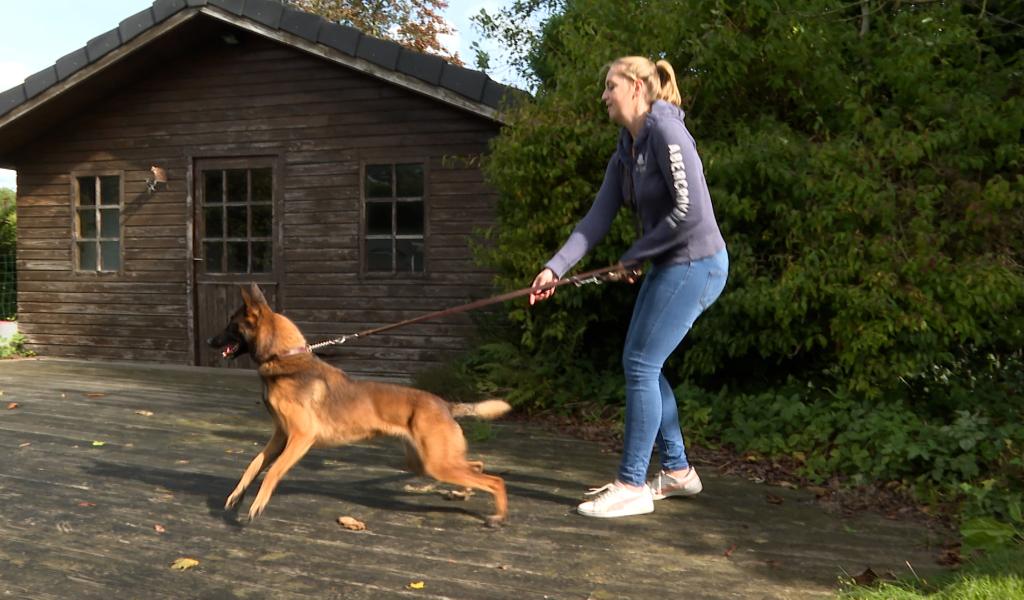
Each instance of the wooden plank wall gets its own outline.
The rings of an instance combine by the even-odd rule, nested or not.
[[[279,308],[296,321],[312,342],[404,319],[489,295],[490,274],[474,266],[467,240],[476,229],[492,222],[496,197],[476,168],[458,160],[454,167],[443,157],[480,155],[498,129],[493,123],[274,42],[248,37],[237,47],[216,44],[153,68],[145,79],[125,83],[118,91],[45,135],[25,151],[18,162],[18,211],[19,327],[39,355],[187,363],[189,359],[189,286],[190,268],[186,174],[191,157],[276,155],[284,157],[283,207],[284,263],[279,280]],[[360,161],[424,161],[427,166],[427,275],[376,277],[359,274]],[[70,172],[94,169],[125,171],[124,272],[117,275],[74,274],[71,261]],[[438,362],[450,351],[464,347],[472,328],[466,315],[409,327],[355,342],[337,350],[334,362],[355,373],[403,376]],[[150,164],[166,167],[170,179],[167,188],[149,196],[144,190]]]

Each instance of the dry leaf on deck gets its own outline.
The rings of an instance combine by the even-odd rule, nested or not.
[[[31,444],[30,442],[26,442],[19,445],[19,448],[24,448],[30,446]]]
[[[732,554],[736,549],[737,548],[736,544],[732,544],[723,554],[726,558],[731,557]]]
[[[92,441],[92,446],[97,447],[101,447],[105,445],[106,443],[107,442],[99,441]]]
[[[154,529],[157,533],[162,534],[166,532],[166,530],[163,526],[159,524],[154,524]]]
[[[766,499],[769,503],[777,505],[781,505],[784,501],[782,497],[774,494],[766,494]]]
[[[467,501],[474,493],[473,489],[467,489],[460,490],[442,490],[439,494],[447,500],[456,500]]]
[[[106,394],[105,393],[97,392],[87,392],[83,394],[89,398],[98,398],[106,396]]]
[[[15,402],[12,402],[7,405],[7,410],[11,410],[19,408],[19,404]]]
[[[422,485],[406,484],[403,488],[404,491],[414,493],[428,493],[433,491],[436,487],[436,483],[429,483]]]
[[[144,410],[138,410],[134,413],[141,416],[147,416],[145,417],[153,416],[154,413],[152,411]]]
[[[422,581],[417,581],[413,582],[410,582],[407,587],[411,589],[419,590],[425,588],[425,583]]]
[[[195,559],[185,557],[181,557],[174,561],[170,566],[170,568],[178,570],[185,570],[193,568],[199,564],[199,561]]]
[[[366,529],[366,525],[362,522],[349,516],[340,516],[337,520],[341,526],[347,529],[355,531],[362,531]]]
[[[96,505],[95,503],[86,501],[78,502],[78,506],[83,507],[95,507]]]

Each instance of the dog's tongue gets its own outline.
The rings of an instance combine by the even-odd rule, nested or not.
[[[231,344],[227,346],[222,350],[222,357],[226,358],[230,356],[237,350],[238,346],[237,344]]]

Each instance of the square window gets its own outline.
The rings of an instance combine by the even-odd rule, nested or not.
[[[119,238],[120,228],[120,211],[116,209],[101,209],[99,212],[101,221],[100,236],[103,238]]]
[[[371,198],[389,198],[393,196],[392,191],[392,172],[391,165],[367,165],[365,171],[365,189],[366,197]]]
[[[96,192],[95,177],[77,177],[78,185],[78,206],[96,206]]]
[[[380,235],[390,236],[392,233],[392,203],[388,202],[373,202],[367,204],[366,211],[367,226],[366,231],[367,235],[371,235],[375,236]]]
[[[78,237],[81,239],[95,239],[97,235],[96,210],[91,208],[83,210],[81,209],[77,211],[78,215]]]
[[[101,257],[102,265],[101,270],[106,271],[116,271],[120,269],[120,242],[116,241],[105,241],[100,243]]]
[[[424,185],[423,164],[400,164],[396,166],[396,177],[397,197],[422,197]]]
[[[399,235],[423,235],[424,231],[424,223],[423,204],[420,200],[413,202],[398,202],[396,208],[396,233]]]
[[[80,242],[77,244],[78,250],[79,269],[83,270],[89,270],[94,271],[98,269],[98,260],[97,245],[93,240],[88,242]]]
[[[367,268],[369,271],[382,272],[392,272],[392,240],[388,239],[368,239],[366,242],[366,254]]]
[[[109,206],[112,205],[120,205],[120,177],[116,176],[100,176],[101,198],[101,204]]]
[[[423,252],[424,248],[423,240],[398,239],[396,242],[396,271],[401,272],[423,272],[424,268]]]

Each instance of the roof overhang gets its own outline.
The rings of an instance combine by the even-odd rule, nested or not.
[[[272,0],[159,0],[154,5],[122,21],[119,27],[90,40],[87,46],[60,58],[56,64],[27,78],[24,83],[0,94],[0,168],[13,168],[12,153],[64,118],[106,94],[113,83],[132,77],[163,56],[170,58],[184,46],[227,25],[260,35],[497,123],[503,122],[498,108],[524,93],[494,81],[483,73],[448,63],[439,57],[406,49],[396,43],[367,36],[348,26],[328,22],[321,17],[286,7]]]

